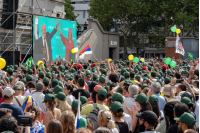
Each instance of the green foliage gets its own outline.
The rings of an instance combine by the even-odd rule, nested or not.
[[[120,45],[124,47],[124,52],[127,53],[127,47],[133,47],[137,48],[137,53],[142,45],[140,44],[142,36],[149,37],[149,43],[154,45],[158,50],[163,50],[165,43],[165,37],[174,36],[174,32],[171,32],[171,27],[175,25],[182,30],[188,30],[186,37],[192,32],[199,31],[199,1],[197,0],[138,0],[91,0],[90,5],[91,8],[88,11],[89,15],[93,18],[97,19],[100,23],[104,29],[109,30],[113,24],[115,20],[118,25],[117,28],[117,32],[121,33],[120,41]],[[183,36],[183,32],[181,32],[180,36]]]
[[[65,9],[65,14],[66,12],[65,18],[73,21],[75,20],[77,16],[75,16],[73,12],[74,8],[71,4],[71,0],[65,0],[65,5],[64,3]]]

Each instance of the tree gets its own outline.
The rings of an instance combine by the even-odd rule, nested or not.
[[[65,14],[66,12],[65,18],[71,20],[71,21],[75,21],[75,20],[77,16],[75,16],[73,11],[74,9],[74,8],[71,4],[71,0],[65,0],[65,5],[64,3],[65,10]]]
[[[122,44],[124,48],[125,55],[127,55],[127,46],[131,47],[135,47],[137,50],[137,55],[139,54],[140,44],[140,40],[141,36],[146,36],[150,38],[150,44],[154,44],[158,50],[162,50],[165,45],[165,37],[170,36],[175,36],[171,31],[171,27],[175,25],[182,30],[186,29],[188,31],[187,36],[193,31],[193,32],[198,30],[199,14],[199,4],[198,0],[165,0],[125,0],[127,1],[121,0],[91,0],[90,5],[91,8],[88,11],[89,15],[94,18],[98,20],[105,30],[112,25],[114,19],[119,25],[116,30],[123,36],[123,40]]]

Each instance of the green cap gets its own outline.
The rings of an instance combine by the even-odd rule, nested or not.
[[[180,117],[176,118],[173,119],[177,121],[181,121],[181,122],[186,124],[188,126],[194,126],[196,121],[195,120],[194,116],[192,114],[185,112],[184,112]]]
[[[121,71],[122,76],[126,71],[127,73],[126,69],[122,68]]]
[[[63,88],[59,85],[57,85],[53,88],[50,89],[54,91],[57,93],[64,91],[63,90]]]
[[[146,73],[146,71],[144,70],[142,70],[142,73]]]
[[[63,83],[60,81],[58,81],[58,85],[62,87],[63,87]]]
[[[167,73],[168,75],[172,73],[170,70],[167,70]]]
[[[194,73],[195,74],[198,76],[199,74],[199,70],[195,70]]]
[[[52,82],[52,83],[56,83],[54,84],[58,85],[58,80],[57,79],[53,79]]]
[[[119,93],[118,92],[116,93],[112,96],[112,101],[114,101],[112,102],[117,101],[121,103],[123,102],[123,96]]]
[[[148,86],[147,84],[143,84],[141,88],[142,88],[142,91],[145,87],[149,87]]]
[[[47,67],[45,70],[46,72],[50,72],[50,71]]]
[[[44,99],[43,103],[47,101],[55,101],[55,96],[52,94],[46,94],[44,98]]]
[[[80,96],[80,100],[82,104],[85,104],[87,102],[87,98],[84,96]]]
[[[33,70],[31,69],[29,69],[28,72],[28,74],[32,75],[33,74]]]
[[[126,72],[123,73],[123,75],[126,79],[130,77],[130,73],[126,71]]]
[[[48,83],[49,85],[49,78],[45,77],[43,80],[43,83]]]
[[[158,73],[157,76],[160,80],[161,76],[160,73],[159,75]]]
[[[109,87],[112,82],[110,80],[108,83],[107,81],[107,87],[108,85]]]
[[[135,95],[134,98],[136,98],[136,102],[137,101],[141,104],[148,100],[147,96],[143,93],[138,94],[140,95]]]
[[[31,75],[27,75],[26,78],[27,83],[28,81],[32,81],[33,80],[33,76]]]
[[[14,69],[17,70],[18,69],[18,65],[14,65]]]
[[[70,71],[71,73],[75,73],[76,71],[73,67]]]
[[[13,72],[13,69],[12,68],[8,68],[6,71],[9,73]]]
[[[93,74],[95,72],[96,68],[94,66],[92,69]]]
[[[13,78],[13,76],[9,77],[10,84],[12,82]]]
[[[109,86],[104,86],[104,90],[105,88],[107,91],[108,93],[108,91]]]
[[[183,97],[181,100],[181,102],[187,104],[191,103],[191,100],[187,97]]]
[[[167,76],[164,80],[165,84],[167,84],[171,82],[170,78],[168,77]]]
[[[100,76],[99,80],[100,81],[98,82],[105,83],[106,80],[104,76]]]
[[[97,74],[93,74],[93,80],[97,79],[98,77],[98,75]]]
[[[19,81],[21,81],[25,84],[26,84],[26,80],[27,79],[23,78]]]
[[[105,99],[107,98],[107,93],[106,89],[100,89],[97,94],[98,96],[99,97],[104,100]]]
[[[51,76],[51,72],[47,72],[46,74],[46,78],[47,76],[48,78]]]
[[[13,88],[13,90],[23,90],[21,86],[19,85],[15,85]]]
[[[138,79],[136,80],[140,81],[140,76],[138,75],[134,77],[136,78],[134,79]]]
[[[58,93],[53,95],[56,97],[56,98],[62,101],[64,101],[66,97],[65,93],[61,92]]]
[[[10,82],[8,77],[5,78],[5,79],[7,83]]]
[[[111,105],[110,110],[114,113],[116,113],[123,112],[123,108],[121,103],[117,101],[114,101]]]
[[[39,72],[39,77],[42,76],[44,76],[44,72],[42,71]]]
[[[86,76],[88,76],[92,74],[93,73],[89,70],[86,70]]]
[[[154,101],[158,102],[158,97],[154,95],[151,95],[149,98],[149,102],[152,104]]]
[[[71,106],[73,111],[75,111],[78,107],[78,100],[75,100],[73,101]],[[80,111],[82,108],[82,104],[80,100]]]
[[[106,75],[107,74],[107,70],[106,69],[102,69],[101,72],[102,74]]]
[[[118,93],[123,94],[124,89],[122,88],[124,87],[120,87],[117,91]]]
[[[56,66],[52,66],[52,68],[50,68],[54,71],[57,71],[57,67]]]

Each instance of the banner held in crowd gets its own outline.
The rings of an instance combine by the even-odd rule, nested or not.
[[[34,63],[32,57],[29,57],[26,61],[25,63],[27,67],[28,68],[32,67]]]
[[[175,53],[178,53],[184,56],[185,54],[185,52],[182,44],[178,34],[177,33],[176,42],[176,49]]]

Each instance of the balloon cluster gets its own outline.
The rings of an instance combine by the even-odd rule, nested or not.
[[[129,54],[128,59],[131,60],[136,63],[139,62],[139,58],[137,57],[132,56],[134,55],[130,55]],[[143,58],[141,58],[140,61],[143,62],[146,60]]]
[[[175,33],[179,34],[181,33],[181,30],[176,28],[174,25],[172,28],[171,26],[171,31],[173,32],[177,32]]]
[[[175,68],[176,66],[176,62],[170,60],[172,59],[169,57],[167,57],[164,61],[165,64],[170,65],[170,67]]]
[[[71,48],[71,53],[76,53],[80,50],[76,47],[72,49]]]

